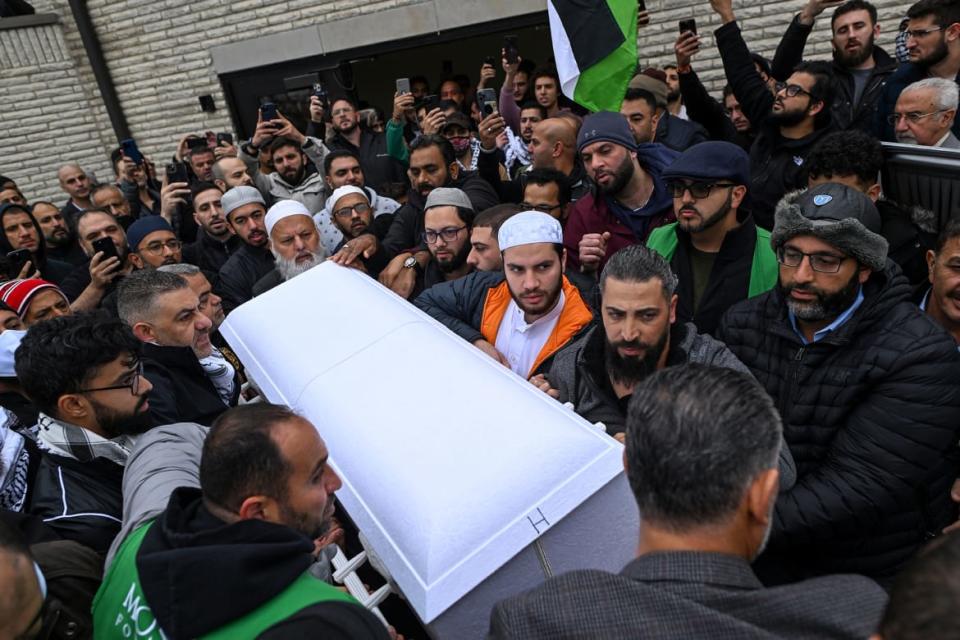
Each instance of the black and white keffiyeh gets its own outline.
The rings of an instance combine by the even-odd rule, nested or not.
[[[50,453],[84,462],[89,462],[97,458],[105,458],[124,467],[135,442],[134,436],[124,435],[111,439],[106,439],[84,428],[54,419],[41,412],[39,416],[38,425],[39,429],[37,443],[41,449]]]

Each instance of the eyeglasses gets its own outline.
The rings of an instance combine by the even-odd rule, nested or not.
[[[943,27],[939,26],[926,29],[910,30],[904,30],[908,38],[919,39],[929,34],[943,29]]]
[[[523,202],[519,205],[526,210],[533,210],[544,213],[551,213],[553,210],[561,208],[561,204],[553,205],[543,204],[539,204],[535,205],[527,202]]]
[[[731,183],[713,183],[698,181],[691,182],[677,181],[667,181],[666,185],[667,189],[674,198],[682,198],[685,191],[689,191],[695,199],[702,199],[708,197],[714,188],[727,188],[737,186]]]
[[[455,241],[457,239],[459,232],[467,228],[467,226],[466,225],[459,227],[448,227],[439,231],[427,230],[421,234],[423,238],[428,244],[433,244],[437,242],[438,237],[442,237],[444,241],[449,242]]]
[[[350,217],[354,211],[359,214],[363,215],[371,211],[371,207],[367,204],[362,202],[348,207],[344,207],[334,211],[334,216],[343,218]]]
[[[788,84],[781,82],[777,82],[775,85],[776,93],[784,92],[787,97],[795,97],[800,94],[808,95],[811,99],[815,99],[815,95],[796,84]]]
[[[170,249],[171,252],[175,252],[181,248],[182,244],[179,240],[173,239],[164,242],[156,241],[148,244],[141,250],[154,255],[160,255],[163,251],[164,248]]]
[[[896,113],[890,114],[887,118],[888,123],[895,125],[902,119],[905,119],[912,123],[917,123],[924,118],[933,115],[941,113],[946,110],[942,109],[927,113],[921,113],[913,112],[904,114]]]
[[[828,254],[816,253],[805,253],[795,249],[780,246],[777,250],[777,258],[779,263],[787,267],[795,268],[800,266],[804,257],[808,257],[810,266],[814,271],[824,273],[835,273],[839,272],[840,266],[848,258]]]
[[[77,391],[80,393],[124,389],[130,389],[132,395],[137,396],[140,384],[140,380],[143,376],[144,369],[142,361],[138,361],[130,375],[131,377],[130,381],[124,384],[114,385],[102,387],[81,389]]]

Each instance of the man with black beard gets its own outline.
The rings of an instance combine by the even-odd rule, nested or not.
[[[804,187],[806,183],[804,164],[806,155],[821,138],[834,129],[830,113],[833,90],[833,73],[830,62],[805,62],[796,66],[785,82],[776,83],[776,92],[772,95],[756,67],[738,26],[730,0],[711,0],[711,6],[720,16],[723,24],[715,33],[726,76],[741,107],[757,134],[750,151],[751,182],[749,186],[756,225],[767,230],[772,228],[774,211],[779,200],[787,193]]]
[[[692,322],[702,333],[713,333],[722,316],[733,304],[769,290],[776,284],[778,270],[776,257],[771,248],[769,232],[757,227],[746,205],[750,180],[749,156],[738,145],[717,141],[698,144],[684,152],[661,174],[672,196],[677,222],[655,229],[648,238],[647,245],[668,260],[679,279],[677,315],[681,323]]]
[[[349,98],[343,97],[334,100],[331,106],[331,124],[335,132],[328,142],[330,150],[346,149],[357,155],[367,184],[379,191],[383,191],[386,184],[405,181],[404,169],[400,162],[388,154],[386,135],[382,132],[375,132],[361,128],[359,124],[360,119],[357,105]]]
[[[831,106],[831,115],[835,127],[840,130],[853,129],[872,131],[876,120],[876,113],[887,78],[897,70],[897,62],[873,42],[880,33],[876,6],[864,0],[849,0],[835,9],[831,18],[833,68],[836,84]],[[786,78],[803,59],[804,48],[811,33],[816,19],[831,3],[821,0],[809,0],[807,4],[792,21],[779,45],[772,63],[772,75],[778,79]]]
[[[463,191],[453,188],[438,188],[431,192],[426,202],[424,216],[424,240],[432,256],[414,292],[414,296],[418,295],[421,291],[441,282],[449,282],[465,276],[473,270],[473,266],[467,262],[471,249],[470,240],[475,213],[469,199]]]
[[[609,257],[625,246],[645,242],[652,230],[674,220],[672,201],[660,174],[676,158],[677,153],[659,144],[637,144],[627,120],[621,113],[598,112],[586,117],[577,138],[577,146],[583,166],[593,184],[593,190],[573,204],[564,227],[564,244],[573,267],[592,274],[599,272]]]
[[[391,259],[390,263],[383,269],[379,277],[380,282],[404,298],[409,298],[416,284],[417,276],[430,260],[430,253],[423,242],[424,224],[424,207],[430,192],[439,187],[454,187],[464,191],[476,212],[498,204],[497,196],[492,187],[476,173],[462,171],[451,143],[440,135],[421,135],[411,144],[408,175],[411,187],[406,204],[397,209],[389,231],[383,241],[383,245]]]
[[[746,372],[746,367],[721,343],[707,335],[699,334],[693,324],[677,320],[677,279],[664,258],[642,245],[632,245],[619,251],[610,258],[600,276],[601,310],[602,324],[593,326],[583,337],[558,352],[546,376],[536,376],[530,381],[562,402],[571,402],[576,412],[589,421],[603,423],[608,434],[622,441],[626,423],[627,408],[635,387],[649,375],[660,369],[690,362],[719,366]]]
[[[717,336],[750,369],[774,400],[783,418],[785,438],[797,462],[798,483],[778,500],[776,523],[764,567],[757,570],[768,584],[833,573],[858,573],[888,583],[909,558],[957,517],[949,492],[958,472],[956,444],[960,431],[960,359],[953,338],[924,315],[910,300],[911,286],[887,254],[888,243],[881,234],[881,215],[867,196],[853,188],[829,182],[783,200],[777,210],[771,241],[780,263],[778,288],[733,306],[723,318]]]
[[[39,517],[61,537],[81,543],[104,554],[120,528],[122,509],[121,485],[124,468],[136,436],[152,426],[148,400],[153,385],[143,376],[140,342],[125,323],[104,313],[58,317],[31,327],[17,351],[15,369],[19,383],[40,411],[37,438],[42,454],[35,482],[31,490],[29,512]]]
[[[875,133],[884,141],[896,141],[894,124],[887,120],[892,115],[901,92],[908,86],[922,79],[936,77],[960,83],[960,3],[941,0],[921,0],[911,6],[907,13],[909,21],[905,31],[907,35],[906,45],[909,55],[909,62],[902,65],[888,80],[884,89],[875,124]],[[952,128],[954,135],[960,137],[960,119],[955,119]]]

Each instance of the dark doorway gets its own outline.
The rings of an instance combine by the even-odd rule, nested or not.
[[[390,118],[396,78],[425,74],[434,90],[442,79],[452,73],[466,74],[475,85],[484,57],[499,56],[505,34],[517,35],[521,55],[539,64],[545,63],[553,56],[546,13],[542,12],[439,33],[383,43],[377,45],[227,74],[220,77],[235,129],[241,138],[249,138],[256,124],[258,104],[270,100],[303,131],[306,126],[313,79],[317,73],[332,97],[347,94],[358,100],[362,106],[377,106]],[[498,69],[497,90],[503,79],[503,71]]]

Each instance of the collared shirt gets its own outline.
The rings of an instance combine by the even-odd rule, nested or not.
[[[508,359],[511,370],[525,378],[527,377],[543,347],[556,326],[565,304],[565,296],[561,290],[558,301],[552,310],[542,317],[529,324],[525,322],[523,310],[512,299],[498,330],[495,347]]]
[[[97,458],[104,458],[124,467],[135,442],[134,437],[126,435],[111,439],[106,439],[82,427],[57,420],[40,412],[38,423],[38,447],[55,455],[74,459],[81,462],[90,462]]]
[[[828,334],[836,330],[848,321],[863,302],[864,298],[861,285],[858,289],[858,291],[855,301],[829,325],[818,331],[814,334],[812,342],[816,343],[822,339]],[[803,333],[798,328],[795,315],[792,311],[788,311],[788,315],[792,326],[795,332],[801,340],[803,344],[809,344]]]
[[[922,299],[919,305],[920,310],[925,313],[927,313],[928,302],[930,298],[932,291],[932,287],[927,290]],[[956,350],[960,351],[960,345],[959,343]]]
[[[935,147],[942,147],[944,143],[950,136],[952,132],[951,130],[948,130],[938,142],[933,145]]]

